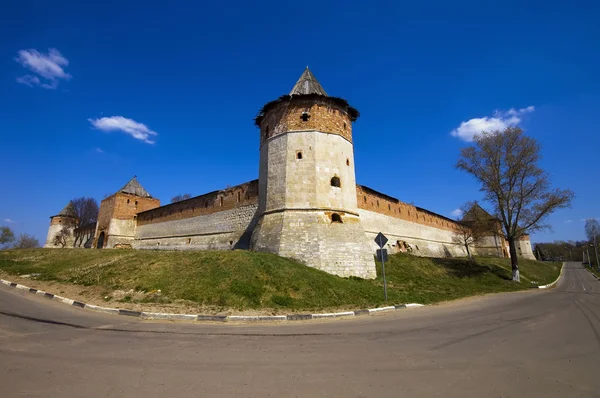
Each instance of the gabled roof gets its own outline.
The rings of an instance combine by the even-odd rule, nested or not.
[[[320,95],[327,96],[327,94],[323,88],[314,76],[307,66],[306,68],[288,95],[301,95],[316,94]]]
[[[472,221],[477,219],[482,220],[497,220],[497,218],[493,216],[480,206],[479,204],[475,203],[463,217],[463,221]]]
[[[152,197],[141,185],[137,180],[135,176],[129,181],[129,182],[118,191],[118,193],[126,193],[135,195],[141,197],[151,198]]]
[[[74,206],[72,202],[71,201],[55,216],[65,217],[69,217],[78,218],[77,213]]]

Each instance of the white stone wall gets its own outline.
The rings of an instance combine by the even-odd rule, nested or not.
[[[297,259],[310,267],[316,268],[329,273],[343,277],[355,276],[367,279],[371,279],[376,277],[374,254],[367,243],[364,231],[357,216],[346,214],[342,216],[343,223],[331,222],[329,215],[322,211],[299,211],[289,210],[265,215],[261,220],[256,233],[252,238],[260,241],[254,243],[258,250],[273,252],[281,256]]]
[[[283,209],[301,209],[314,208],[343,209],[355,212],[357,207],[356,198],[356,185],[354,168],[353,147],[351,143],[339,135],[322,133],[314,131],[292,132],[279,135],[270,140],[261,147],[259,185],[259,206],[261,212]],[[331,187],[331,179],[335,175],[341,180],[341,188]],[[302,155],[302,159],[297,159],[299,151]]]
[[[302,261],[307,265],[343,277],[356,276],[364,278],[374,278],[376,274],[374,259],[359,219],[356,215],[357,210],[353,149],[353,144],[339,135],[310,131],[294,131],[275,136],[266,142],[261,149],[259,184],[259,222],[252,235],[251,247],[255,250],[271,252]],[[332,177],[340,178],[340,187],[332,186]],[[341,223],[331,221],[334,212],[342,218]]]
[[[132,243],[135,248],[146,249],[194,250],[230,250],[236,248],[248,249],[248,242],[239,242],[245,239],[249,240],[250,231],[257,208],[256,203],[232,209],[210,214],[182,219],[142,225],[137,226],[135,239]]]
[[[51,224],[49,227],[46,241],[43,248],[62,248],[62,245],[54,245],[54,240],[56,236],[63,228],[66,224]],[[67,237],[67,242],[64,248],[69,248],[74,247],[74,241],[73,228],[69,226],[70,234],[68,238]]]
[[[503,246],[502,246],[504,241],[501,237],[492,235],[490,236],[486,236],[482,238],[477,241],[476,246],[474,252],[477,255],[493,256],[504,257]]]
[[[467,256],[464,246],[458,244],[453,240],[454,232],[436,228],[362,209],[358,209],[362,225],[365,231],[373,254],[378,247],[374,240],[376,235],[381,231],[389,240],[386,248],[391,254],[400,251],[398,246],[397,241],[404,241],[411,247],[411,254],[422,256],[439,257],[448,257]]]
[[[136,224],[135,220],[129,220],[111,219],[109,225],[105,239],[105,248],[113,248],[120,245],[132,245],[135,235]]]
[[[530,240],[528,239],[526,240],[518,240],[514,243],[516,243],[517,256],[520,257],[527,259],[534,260],[536,259],[534,254],[533,253]]]

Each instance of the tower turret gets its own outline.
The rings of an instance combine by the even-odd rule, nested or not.
[[[72,202],[69,202],[58,214],[50,217],[50,224],[45,245],[43,246],[46,248],[63,248],[62,244],[56,241],[56,236],[64,229],[69,233],[64,236],[65,240],[65,247],[73,247],[74,243],[74,238],[73,231],[77,226],[79,220],[74,206]]]
[[[375,266],[372,253],[358,215],[352,137],[352,124],[359,115],[358,111],[350,106],[346,100],[329,96],[307,67],[289,94],[285,95],[265,105],[255,120],[256,124],[260,129],[260,145],[258,222],[252,236],[251,246],[254,250],[275,252],[280,255],[298,259],[313,267],[341,276],[375,277]]]

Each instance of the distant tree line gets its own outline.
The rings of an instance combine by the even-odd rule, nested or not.
[[[538,260],[545,261],[567,261],[584,262],[588,263],[588,254],[590,263],[590,264],[597,266],[593,244],[588,241],[566,241],[556,240],[558,241],[549,242],[535,243],[533,247],[534,254]]]
[[[17,238],[11,228],[7,226],[0,226],[0,249],[19,249],[36,248],[40,246],[39,241],[32,236],[26,233],[20,234]]]

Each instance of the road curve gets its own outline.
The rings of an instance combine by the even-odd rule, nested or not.
[[[49,397],[312,397],[600,397],[600,380],[597,376],[600,350],[600,283],[577,263],[568,263],[556,288],[479,297],[433,306],[355,319],[288,324],[250,325],[224,325],[153,322],[95,313],[49,301],[14,289],[0,286],[0,397],[40,396]]]

